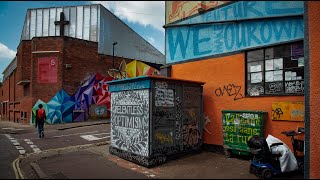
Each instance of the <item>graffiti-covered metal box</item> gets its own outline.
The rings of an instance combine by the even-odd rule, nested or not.
[[[141,76],[139,77],[112,81],[108,83],[111,94],[111,140],[110,153],[139,164],[148,167],[164,163],[169,156],[193,150],[199,150],[202,144],[203,124],[203,100],[202,96],[203,88],[203,82],[185,80],[154,76]]]
[[[267,117],[267,112],[257,111],[244,111],[222,110],[223,130],[223,136],[224,148],[226,157],[230,157],[232,153],[234,153],[246,155],[250,155],[250,150],[248,146],[247,147],[247,142],[252,136],[256,135],[264,137],[264,123]]]

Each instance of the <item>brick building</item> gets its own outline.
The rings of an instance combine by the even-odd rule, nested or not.
[[[32,106],[40,99],[47,103],[60,89],[65,90],[69,95],[73,95],[82,84],[83,80],[96,73],[106,76],[109,69],[118,67],[123,59],[128,63],[134,60],[139,60],[159,68],[160,65],[164,64],[164,55],[157,50],[151,45],[101,5],[88,5],[84,6],[60,7],[49,8],[29,9],[27,12],[20,43],[18,47],[16,56],[4,71],[3,85],[0,89],[0,112],[1,120],[7,120],[26,124],[30,122]]]

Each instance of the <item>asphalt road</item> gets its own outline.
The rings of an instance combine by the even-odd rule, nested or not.
[[[0,134],[0,179],[14,179],[16,178],[12,167],[12,162],[18,157],[19,153],[13,145],[12,147],[12,143],[7,137],[2,134]]]
[[[36,152],[40,152],[44,150],[63,148],[71,146],[81,145],[88,144],[110,141],[110,124],[102,124],[100,125],[86,126],[60,130],[53,126],[45,126],[45,138],[39,138],[37,133],[37,129],[32,126],[18,127],[9,127],[1,125],[0,126],[0,179],[15,179],[15,175],[12,166],[12,162],[20,155]]]
[[[24,153],[29,153],[51,149],[63,148],[66,147],[80,145],[110,141],[110,124],[103,124],[99,125],[80,127],[62,130],[56,129],[45,129],[45,138],[39,138],[36,129],[32,127],[23,129],[19,132],[12,130],[13,134],[8,130],[4,133],[15,140],[11,146],[17,151],[21,150],[22,155]],[[24,152],[22,150],[26,150]]]

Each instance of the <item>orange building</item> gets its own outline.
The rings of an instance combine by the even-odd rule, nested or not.
[[[319,179],[320,177],[320,140],[318,136],[318,132],[320,131],[320,125],[319,121],[320,113],[319,109],[320,103],[320,85],[319,78],[320,74],[319,70],[320,68],[320,64],[319,60],[320,56],[319,50],[320,46],[320,34],[319,30],[320,16],[319,7],[320,9],[320,3],[315,1],[305,2],[305,38],[306,64],[306,76],[308,76],[306,79],[306,83],[309,84],[306,88],[305,98],[306,104],[306,112],[305,123],[306,129],[305,146],[305,169],[307,169],[305,176],[306,178]]]
[[[305,128],[307,134],[301,134],[296,137],[305,141],[305,178],[320,178],[320,173],[319,139],[314,135],[320,128],[317,118],[319,113],[319,82],[317,78],[319,74],[318,50],[319,42],[317,26],[319,19],[319,10],[320,3],[314,2],[292,1],[280,1],[276,2],[266,1],[239,1],[230,3],[198,13],[184,19],[167,23],[164,27],[166,31],[166,60],[168,71],[173,78],[180,78],[205,82],[203,90],[203,101],[204,113],[203,118],[205,122],[203,139],[206,145],[222,149],[225,139],[225,130],[223,126],[223,110],[247,111],[259,111],[268,112],[264,124],[264,137],[270,134],[280,139],[292,149],[291,139],[280,132],[291,130],[296,130],[300,127]]]

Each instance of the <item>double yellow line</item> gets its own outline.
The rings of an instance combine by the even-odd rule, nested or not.
[[[13,167],[16,178],[17,179],[25,179],[19,165],[20,163],[21,157],[24,158],[25,158],[31,155],[35,154],[39,154],[39,153],[33,152],[34,153],[26,154],[23,156],[21,155],[16,159],[12,162],[12,167]],[[97,143],[88,144],[72,146],[62,148],[52,149],[45,150],[41,152],[41,153],[45,153],[54,151],[59,152],[59,151],[68,150],[76,148],[87,148],[93,146],[99,146],[109,144],[108,142],[101,142]]]
[[[20,166],[19,168],[20,160],[21,160],[19,156],[18,158],[14,160],[12,164],[13,168],[16,178],[17,179],[25,179],[22,172],[21,171]]]

